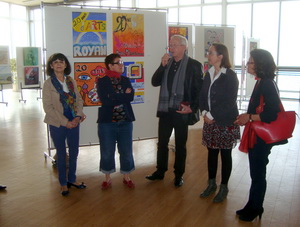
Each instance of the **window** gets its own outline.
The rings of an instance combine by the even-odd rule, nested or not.
[[[260,40],[260,48],[268,50],[272,55],[276,63],[277,57],[278,32],[279,22],[279,2],[272,2],[270,3],[257,3],[253,5],[253,32],[252,37]]]
[[[200,24],[201,22],[201,8],[199,7],[185,7],[183,8],[179,8],[179,22],[184,23],[195,23]]]
[[[116,7],[118,6],[118,4],[117,0],[102,0],[101,2],[101,6]]]
[[[202,11],[203,15],[202,20],[202,24],[210,24],[210,25],[214,24],[218,25],[222,24],[222,9],[220,5],[213,5],[211,6],[204,6]]]
[[[143,0],[136,0],[136,7],[143,8],[156,8],[156,0],[145,0],[147,1]]]
[[[120,6],[123,7],[133,7],[132,4],[132,0],[121,0],[120,2]]]
[[[232,62],[236,65],[241,65],[243,58],[242,60],[243,42],[243,37],[251,37],[251,4],[233,4],[227,6],[227,25],[232,25],[236,26],[235,33],[235,47],[236,45],[235,52],[235,62]]]
[[[280,37],[279,56],[279,66],[300,66],[299,54],[300,52],[300,47],[298,43],[298,39],[300,35],[299,25],[297,24],[298,18],[298,14],[300,7],[300,2],[282,2],[281,25]]]
[[[165,7],[176,6],[178,5],[178,1],[176,0],[157,0],[158,7]]]
[[[0,13],[1,17],[8,17],[9,15],[9,4],[4,2],[0,2]]]
[[[168,12],[168,22],[171,23],[178,23],[178,8],[170,8]]]
[[[183,5],[187,5],[200,4],[201,2],[201,0],[179,0],[179,4],[180,6]]]

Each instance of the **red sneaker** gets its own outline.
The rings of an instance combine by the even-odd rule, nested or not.
[[[123,179],[123,184],[127,186],[129,188],[135,188],[135,185],[132,180],[126,181],[128,180]]]
[[[103,181],[102,184],[101,188],[102,186],[102,190],[105,190],[109,188],[110,187],[111,187],[112,182],[110,181]]]

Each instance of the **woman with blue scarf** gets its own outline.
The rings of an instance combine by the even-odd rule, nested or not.
[[[48,59],[46,73],[51,77],[45,81],[43,88],[43,106],[46,114],[45,117],[44,122],[49,125],[50,134],[57,151],[57,161],[59,180],[61,187],[61,193],[64,197],[69,194],[69,188],[72,186],[79,189],[87,188],[84,183],[77,183],[76,178],[77,158],[79,151],[79,125],[85,118],[83,111],[83,101],[79,93],[75,82],[69,75],[71,72],[71,66],[66,56],[60,53],[54,54]],[[67,172],[66,155],[66,139],[69,149],[69,167]]]

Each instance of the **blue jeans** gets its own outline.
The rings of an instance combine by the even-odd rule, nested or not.
[[[135,169],[133,156],[132,149],[132,136],[133,126],[132,122],[120,121],[121,122],[103,123],[98,123],[98,134],[100,142],[100,152],[101,156],[100,163],[100,171],[104,173],[104,174],[108,174],[112,173],[116,171],[115,162],[115,148],[117,143],[118,150],[120,157],[120,172],[123,174],[128,174]]]
[[[57,151],[57,164],[58,168],[59,180],[61,186],[66,186],[68,181],[72,183],[76,182],[77,159],[79,151],[79,125],[75,128],[69,129],[63,126],[57,127],[50,125],[50,134],[54,143],[55,147]],[[69,165],[68,176],[67,178],[66,155],[66,139],[68,144],[69,152]]]

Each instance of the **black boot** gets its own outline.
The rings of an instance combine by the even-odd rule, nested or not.
[[[200,197],[204,198],[209,196],[210,195],[214,192],[216,191],[217,187],[215,178],[211,179],[208,180],[208,185],[206,189],[200,194]]]
[[[247,211],[248,212],[243,212],[243,214],[239,216],[239,219],[243,221],[250,222],[251,222],[258,216],[260,220],[264,211],[264,209],[263,208],[257,209],[253,209],[249,208]]]

